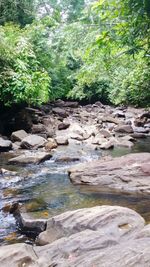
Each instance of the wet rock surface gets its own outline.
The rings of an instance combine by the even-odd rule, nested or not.
[[[13,164],[19,164],[21,165],[32,164],[30,163],[34,164],[38,164],[47,160],[51,158],[52,156],[52,154],[46,152],[34,151],[36,152],[31,151],[33,152],[26,151],[26,153],[22,154],[19,156],[12,158],[8,161],[8,163]]]
[[[104,160],[93,161],[88,164],[84,163],[77,166],[69,170],[70,180],[75,184],[80,184],[91,185],[96,186],[96,190],[104,188],[112,190],[116,190],[120,192],[137,193],[141,193],[150,194],[150,153],[138,153],[136,154],[131,154],[117,158],[109,160],[104,161]]]
[[[81,267],[85,265],[88,267],[95,266],[99,267],[101,266],[106,267],[115,266],[119,267],[140,266],[148,266],[150,259],[149,249],[150,241],[150,227],[145,225],[144,219],[138,214],[130,209],[117,206],[112,207],[110,206],[99,206],[91,208],[70,211],[57,216],[53,217],[47,221],[47,227],[46,231],[40,234],[38,240],[44,246],[32,246],[25,244],[17,244],[0,248],[0,265],[4,267],[9,266],[17,267],[20,266],[28,266],[32,267],[36,266],[43,267],[56,266]]]

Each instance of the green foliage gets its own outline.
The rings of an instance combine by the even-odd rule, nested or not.
[[[40,104],[49,100],[60,98],[85,99],[89,101],[101,100],[103,102],[118,104],[122,103],[143,106],[149,105],[150,101],[150,76],[149,72],[150,60],[150,13],[149,0],[98,0],[100,1],[67,0],[55,1],[57,0],[33,1],[27,0],[5,1],[1,0],[0,5],[0,22],[3,26],[0,27],[0,101],[6,105],[17,103],[25,102],[29,104]],[[38,10],[37,3],[42,7],[45,6],[47,15],[37,16],[37,19],[32,20],[35,15],[35,10]],[[3,25],[8,21],[16,22],[16,24],[11,23]]]
[[[46,70],[40,66],[40,63],[36,57],[33,44],[29,40],[25,32],[17,26],[9,24],[4,27],[0,28],[1,41],[0,44],[0,59],[2,63],[0,70],[0,101],[8,105],[15,103],[25,102],[29,104],[34,103],[40,104],[47,101],[49,96],[48,93],[50,89],[51,80]]]
[[[11,22],[18,23],[22,26],[24,26],[32,22],[34,18],[35,5],[35,1],[33,0],[0,0],[0,24],[4,24],[6,22]]]

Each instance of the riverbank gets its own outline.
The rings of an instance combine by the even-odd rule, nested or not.
[[[84,163],[86,168],[92,166],[95,160],[106,162],[105,163],[113,161],[112,157],[117,157],[118,167],[120,163],[120,156],[131,153],[150,152],[149,142],[150,138],[150,118],[148,110],[131,108],[116,108],[103,105],[99,102],[92,105],[80,106],[75,102],[67,102],[59,101],[54,104],[50,104],[38,109],[28,108],[23,110],[27,115],[21,118],[22,128],[16,127],[16,119],[13,119],[13,131],[6,136],[2,135],[1,139],[3,146],[1,144],[1,178],[0,182],[1,192],[0,214],[1,226],[1,231],[0,236],[2,245],[20,242],[25,242],[33,244],[36,233],[31,236],[26,237],[26,232],[19,229],[12,214],[9,214],[11,204],[16,202],[21,204],[21,212],[28,215],[31,218],[47,218],[61,213],[65,211],[102,205],[120,205],[126,207],[132,208],[140,213],[148,223],[150,219],[149,202],[149,191],[138,192],[131,190],[129,183],[129,190],[123,190],[123,186],[118,192],[113,189],[98,187],[89,183],[85,183],[83,178],[80,185],[75,186],[70,183],[67,173],[69,169],[76,165],[77,172],[80,172],[79,163]],[[30,128],[23,127],[30,117]],[[145,159],[144,155],[138,164],[140,164]],[[120,167],[120,172],[125,165],[124,162]],[[110,163],[105,171],[109,172]],[[136,181],[143,187],[142,181]],[[147,174],[147,182],[149,174]],[[117,179],[115,183],[117,187]]]

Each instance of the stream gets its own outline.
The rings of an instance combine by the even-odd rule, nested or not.
[[[46,219],[54,215],[57,215],[65,211],[70,210],[87,207],[90,207],[98,205],[118,205],[128,207],[133,209],[140,213],[149,223],[150,219],[150,211],[149,202],[150,198],[149,196],[137,195],[121,194],[105,192],[94,192],[93,188],[88,186],[75,186],[71,184],[68,178],[67,171],[68,167],[76,164],[75,162],[71,163],[67,163],[57,162],[57,157],[61,155],[71,155],[80,157],[80,162],[87,162],[99,158],[103,155],[110,155],[114,157],[137,152],[150,152],[150,136],[146,139],[142,139],[136,142],[136,143],[132,149],[122,148],[117,148],[104,152],[100,150],[96,151],[86,147],[79,146],[79,145],[64,147],[57,150],[52,159],[39,165],[30,165],[26,167],[11,166],[7,164],[8,158],[12,157],[11,153],[0,153],[0,168],[4,168],[8,170],[17,171],[17,174],[10,178],[1,176],[0,181],[0,211],[0,245],[10,244],[18,242],[23,242],[30,243],[34,242],[33,238],[20,232],[16,225],[13,215],[1,210],[9,203],[20,202],[22,211],[28,213],[31,218],[44,218]]]

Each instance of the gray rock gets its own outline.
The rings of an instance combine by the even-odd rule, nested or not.
[[[137,133],[149,133],[149,129],[148,128],[140,127],[134,127],[134,132]]]
[[[53,108],[52,110],[54,114],[58,115],[63,118],[69,117],[68,116],[68,114],[65,110],[58,107],[59,108]]]
[[[79,105],[80,104],[76,101],[68,101],[63,103],[65,104],[63,105],[64,107],[77,108]]]
[[[130,237],[136,234],[140,230],[144,227],[144,221],[142,217],[135,212],[129,209],[116,206],[112,207],[113,206],[97,206],[92,208],[86,208],[73,211],[69,211],[57,216],[53,217],[47,221],[47,227],[46,231],[41,233],[38,238],[38,242],[45,244],[51,243],[55,240],[59,239],[59,238],[67,236],[67,237],[86,230],[96,231],[103,230],[106,235],[111,232],[111,235],[116,237],[116,240],[120,240],[120,238],[125,239]]]
[[[101,149],[106,149],[104,150],[109,149],[115,148],[114,147],[114,141],[113,140],[110,140],[106,141],[102,144],[100,146]]]
[[[20,148],[21,142],[17,142],[19,141],[15,142],[12,144],[12,149],[14,150],[18,150]]]
[[[8,151],[12,149],[12,142],[8,140],[4,140],[1,136],[0,139],[0,152],[3,152]]]
[[[34,124],[32,127],[32,134],[46,133],[46,127],[42,124]]]
[[[6,246],[0,248],[0,266],[7,267],[7,266],[14,267],[22,266],[33,267],[52,267],[56,266],[63,267],[115,267],[129,267],[133,266],[140,267],[148,267],[150,260],[149,245],[150,247],[150,226],[144,226],[145,223],[143,218],[138,214],[130,209],[116,206],[97,206],[99,207],[87,208],[73,211],[69,211],[57,216],[53,217],[47,221],[47,229],[39,235],[38,241],[42,246],[32,246],[24,244],[18,244]]]
[[[33,163],[31,164],[38,164],[51,158],[53,156],[49,153],[37,151],[35,152],[29,152],[29,151],[19,156],[13,158],[8,161],[9,163],[24,165]]]
[[[113,115],[116,117],[125,118],[125,112],[121,110],[115,110],[117,111],[113,112]]]
[[[28,134],[23,130],[19,130],[14,132],[11,134],[11,139],[13,142],[17,142],[17,141],[21,142],[22,140],[28,136]]]
[[[118,124],[120,123],[120,119],[119,121],[118,119],[111,116],[105,115],[102,119],[103,122],[108,122]]]
[[[0,266],[3,267],[30,267],[40,267],[37,262],[38,257],[36,255],[34,250],[32,246],[24,244],[16,244],[14,245],[4,246],[0,248]]]
[[[133,133],[133,129],[131,125],[119,125],[115,128],[115,132],[126,133]]]
[[[68,139],[62,136],[63,137],[59,136],[55,138],[57,145],[68,145],[69,143]]]
[[[44,145],[47,141],[46,139],[40,136],[36,135],[29,135],[23,139],[21,143],[21,147],[27,149],[42,147],[44,146]]]
[[[81,159],[79,157],[65,156],[58,156],[55,161],[58,162],[62,163],[66,163],[78,161]]]
[[[69,122],[63,122],[58,125],[58,130],[64,130],[68,128],[69,128],[70,124]]]
[[[136,154],[132,154],[106,161],[100,160],[95,161],[87,163],[80,164],[69,170],[70,180],[75,184],[84,184],[91,185],[95,186],[93,190],[98,191],[106,189],[112,191],[116,190],[120,192],[137,193],[141,193],[150,194],[150,153],[138,153]]]
[[[106,138],[107,138],[111,137],[111,133],[107,130],[105,129],[101,129],[99,132],[100,134]]]
[[[141,138],[146,138],[147,136],[143,133],[139,133],[135,132],[132,134],[130,135],[134,138],[138,138],[136,139]]]

